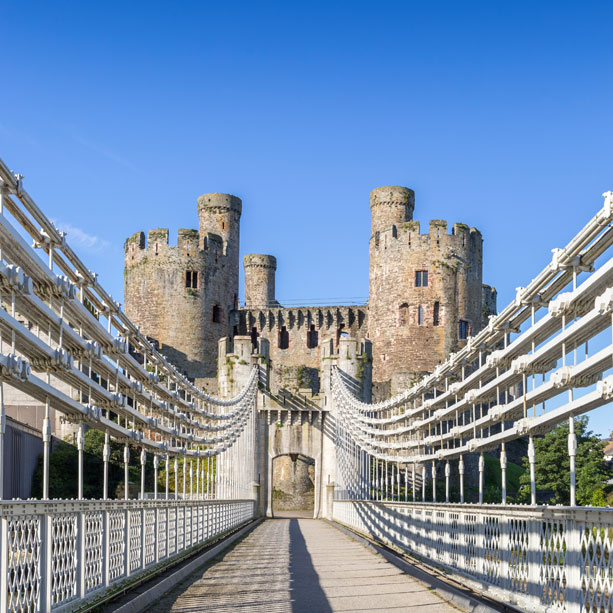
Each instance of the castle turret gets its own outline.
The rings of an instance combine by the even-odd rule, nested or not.
[[[169,229],[154,229],[149,231],[146,242],[144,232],[137,232],[125,241],[125,310],[128,317],[138,325],[142,333],[156,340],[164,354],[182,371],[190,378],[197,380],[215,375],[215,368],[211,369],[207,363],[203,340],[206,332],[204,283],[206,264],[205,252],[200,249],[198,230],[180,229],[176,246],[169,246]]]
[[[396,224],[400,224],[412,220],[414,205],[414,191],[406,187],[394,186],[387,186],[373,189],[370,196],[372,231],[373,237],[378,232],[386,230]]]
[[[275,257],[271,255],[257,254],[249,254],[244,256],[243,262],[245,277],[245,306],[248,308],[265,308],[278,306],[275,297],[275,273],[277,266],[277,262]]]
[[[218,236],[221,240],[223,261],[218,260],[223,270],[222,288],[218,297],[223,308],[236,308],[237,304],[239,268],[240,220],[242,209],[242,199],[232,195],[219,193],[209,193],[199,196],[198,201],[198,210],[201,246],[206,250],[211,239],[215,240]]]
[[[378,398],[405,388],[421,373],[430,372],[452,352],[461,347],[467,337],[479,331],[482,325],[482,238],[480,232],[463,224],[456,223],[449,234],[446,221],[434,220],[430,222],[428,234],[421,234],[419,222],[410,221],[413,209],[413,191],[406,188],[386,187],[373,190],[371,197],[373,233],[370,242],[369,335],[373,343],[373,370],[374,392]],[[487,301],[490,309],[495,310],[494,297]]]

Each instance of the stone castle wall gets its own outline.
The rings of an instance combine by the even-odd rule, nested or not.
[[[254,350],[262,338],[267,340],[270,364],[270,391],[276,395],[282,389],[293,391],[309,388],[315,395],[319,392],[321,351],[323,340],[330,337],[337,347],[340,339],[346,336],[357,338],[365,336],[368,319],[366,306],[337,306],[335,307],[309,307],[287,308],[253,309],[242,308],[235,313],[236,328],[239,334],[251,337]]]
[[[482,328],[484,304],[495,313],[495,291],[488,288],[485,298],[482,283],[482,238],[479,231],[459,223],[453,225],[451,233],[447,231],[447,221],[431,220],[428,234],[420,234],[420,223],[412,220],[414,192],[405,188],[387,187],[374,190],[371,195],[372,233],[370,241],[370,291],[368,309],[368,332],[373,344],[373,380],[377,384],[394,380],[407,384],[421,373],[430,372],[452,352],[461,347],[465,341],[460,338],[460,321],[464,322],[470,336]],[[427,272],[427,283],[423,278]]]

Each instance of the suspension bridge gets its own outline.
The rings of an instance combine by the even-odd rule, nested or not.
[[[0,611],[18,612],[87,610],[108,604],[110,598],[192,556],[263,515],[273,516],[272,489],[261,482],[275,453],[305,453],[315,457],[316,504],[313,519],[266,519],[220,560],[179,592],[155,603],[153,610],[218,610],[238,608],[263,611],[425,609],[452,610],[440,597],[346,535],[351,533],[415,561],[423,561],[474,592],[524,611],[613,612],[613,514],[611,509],[577,506],[575,418],[610,403],[613,393],[613,193],[606,192],[604,204],[564,249],[555,249],[550,264],[457,353],[400,395],[375,405],[361,402],[359,374],[349,356],[353,340],[324,345],[323,407],[305,405],[271,412],[264,399],[266,379],[260,360],[250,357],[252,339],[236,340],[235,352],[245,351],[240,391],[232,397],[215,397],[194,386],[141,334],[25,189],[22,177],[0,162],[0,486],[13,468],[7,461],[5,394],[16,389],[44,407],[41,499],[7,499],[0,489]],[[535,438],[567,422],[571,506],[538,505]],[[75,428],[78,453],[77,486],[72,499],[50,499],[51,419],[57,413]],[[514,440],[527,440],[531,504],[513,504],[507,495],[507,448]],[[84,439],[87,428],[103,432],[101,499],[84,499]],[[123,446],[124,499],[111,499],[109,472],[112,444]],[[484,503],[485,454],[498,459],[501,477],[500,501]],[[321,438],[298,443],[283,439],[288,424],[305,424]],[[478,472],[479,503],[465,501],[465,476],[472,465]],[[131,492],[129,468],[140,464],[139,494]],[[153,471],[153,492],[146,491],[147,470]],[[459,489],[459,502],[451,502],[453,488]]]

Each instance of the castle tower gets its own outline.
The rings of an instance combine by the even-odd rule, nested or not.
[[[240,235],[240,220],[242,209],[242,202],[240,198],[229,194],[215,193],[210,193],[199,196],[198,201],[198,210],[201,245],[206,251],[210,240],[221,241],[221,250],[215,263],[219,264],[219,270],[222,274],[218,280],[220,288],[216,298],[223,310],[236,308],[238,303],[239,257]]]
[[[141,332],[157,341],[162,352],[182,371],[190,378],[197,380],[215,375],[215,362],[212,369],[207,366],[204,342],[206,328],[205,311],[205,287],[206,255],[199,245],[199,234],[197,230],[179,229],[177,246],[169,246],[169,229],[154,229],[149,231],[147,241],[143,232],[138,232],[127,239],[124,246],[125,256],[125,312],[140,328]]]
[[[374,189],[370,197],[372,237],[378,232],[384,231],[390,228],[395,224],[401,224],[410,220],[411,222],[414,209],[414,191],[406,187],[394,186],[387,186]]]
[[[275,296],[275,273],[277,266],[277,262],[275,257],[271,255],[257,254],[249,254],[244,256],[243,261],[245,280],[245,306],[248,308],[264,308],[278,306]]]
[[[127,314],[141,329],[143,333],[157,340],[163,353],[181,370],[199,385],[206,385],[212,390],[216,385],[217,359],[217,346],[219,339],[229,335],[231,311],[237,307],[241,200],[232,195],[212,193],[198,197],[199,230],[179,230],[177,247],[168,245],[168,229],[150,230],[146,244],[143,232],[135,233],[125,242],[125,309]]]
[[[400,187],[383,187],[373,190],[370,201],[373,233],[370,240],[369,301],[369,336],[373,344],[373,393],[377,399],[405,388],[421,373],[430,372],[452,352],[462,347],[467,337],[478,332],[483,324],[482,253],[482,238],[480,232],[463,224],[454,224],[451,233],[447,234],[447,221],[431,220],[428,234],[420,234],[419,222],[411,221],[414,203],[414,191]],[[493,303],[490,287],[486,303],[495,310],[495,295]]]
[[[204,306],[204,317],[207,323],[204,339],[205,353],[211,377],[215,377],[217,354],[217,346],[219,339],[231,335],[232,331],[230,313],[238,307],[240,220],[242,209],[242,202],[240,198],[229,194],[209,193],[198,197],[198,210],[200,233],[200,243],[207,256],[206,269],[206,290]]]

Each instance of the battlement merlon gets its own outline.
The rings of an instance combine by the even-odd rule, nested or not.
[[[158,228],[149,230],[146,238],[144,232],[136,232],[127,239],[124,244],[124,251],[126,255],[133,254],[137,249],[142,251],[151,250],[157,253],[160,249],[169,250],[180,250],[185,252],[188,256],[191,254],[196,255],[199,250],[199,230],[180,228],[177,233],[177,245],[169,245],[169,230],[166,228]]]

